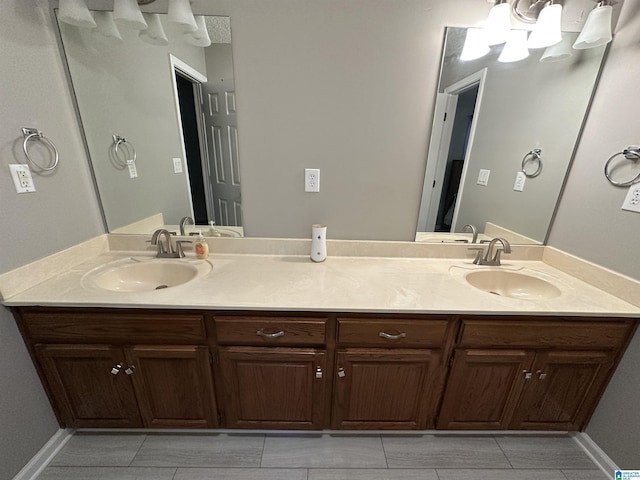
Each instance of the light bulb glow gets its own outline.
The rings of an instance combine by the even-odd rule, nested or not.
[[[493,6],[490,11],[486,24],[488,45],[491,46],[498,45],[506,42],[511,28],[510,11],[510,5],[507,3],[502,3]]]
[[[529,52],[527,46],[527,31],[523,30],[511,30],[509,37],[498,59],[499,62],[506,63],[514,62],[522,60],[529,56]]]
[[[468,61],[477,59],[483,57],[489,53],[490,49],[487,43],[486,31],[481,28],[468,28],[466,34],[465,42],[460,57],[460,61]]]
[[[543,8],[528,40],[527,46],[532,49],[545,48],[557,44],[562,40],[561,27],[562,5],[558,4],[551,4]]]

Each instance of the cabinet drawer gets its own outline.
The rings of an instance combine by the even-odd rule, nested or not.
[[[224,345],[321,345],[325,344],[326,318],[300,317],[253,317],[231,316],[216,316],[214,318],[217,333],[218,343]]]
[[[22,311],[22,319],[32,341],[40,343],[131,343],[182,344],[205,343],[206,335],[203,315],[195,314],[149,313],[140,313],[123,310],[94,311],[84,312],[61,310],[43,312]]]
[[[338,345],[343,346],[414,347],[438,347],[444,344],[447,332],[448,320],[444,319],[424,320],[402,319],[352,318],[338,318]]]
[[[554,347],[615,349],[623,345],[632,327],[630,323],[622,321],[610,321],[570,320],[557,321],[504,319],[506,320],[479,320],[463,319],[459,346],[468,347]]]

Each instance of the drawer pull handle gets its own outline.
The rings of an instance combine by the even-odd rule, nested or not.
[[[315,378],[319,379],[323,378],[323,373],[321,367],[317,367],[316,370],[315,374]]]
[[[346,374],[345,371],[343,367],[339,367],[338,370],[337,375],[338,373],[338,377],[343,378],[347,375]]]
[[[136,367],[134,365],[130,365],[125,371],[125,372],[127,375],[131,375],[133,374]]]
[[[394,335],[395,334],[390,334],[383,331],[379,332],[379,337],[390,340],[398,340],[407,336],[404,332]]]
[[[113,367],[112,368],[110,372],[113,375],[118,375],[120,372],[122,368],[122,364],[118,364]]]
[[[522,372],[524,375],[525,380],[529,380],[531,379],[533,374],[532,373],[527,371],[528,370],[523,370]]]
[[[262,337],[266,339],[274,339],[285,336],[285,332],[283,331],[282,330],[274,333],[265,333],[262,329],[257,331],[257,335]]]
[[[547,375],[547,374],[542,372],[541,370],[537,370],[537,372],[536,372],[539,378],[539,380],[545,380]]]

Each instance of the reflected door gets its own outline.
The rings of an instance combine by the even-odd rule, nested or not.
[[[213,199],[215,222],[219,225],[242,226],[242,219],[237,122],[235,95],[233,78],[226,78],[222,79],[214,78],[202,87],[205,99],[205,124],[207,131],[210,168],[210,184],[212,188],[211,194]]]

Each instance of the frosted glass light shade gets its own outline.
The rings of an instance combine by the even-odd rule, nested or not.
[[[114,0],[114,7],[113,14],[115,22],[120,25],[136,30],[143,30],[147,28],[147,25],[141,12],[136,0]]]
[[[501,3],[493,6],[490,11],[485,26],[487,33],[487,40],[489,46],[499,45],[507,41],[511,27],[510,12],[510,7],[509,3]]]
[[[562,40],[561,28],[562,4],[551,4],[543,8],[528,40],[527,46],[532,49],[545,48],[557,44]]]
[[[58,20],[65,23],[80,27],[89,28],[95,28],[96,24],[84,0],[60,0],[59,5]]]
[[[192,45],[200,47],[207,47],[211,45],[211,41],[206,25],[204,16],[197,16],[195,17],[198,28],[195,32],[191,33],[185,33],[184,38],[186,42]]]
[[[114,21],[113,17],[113,13],[109,11],[93,11],[93,17],[96,23],[97,27],[93,32],[98,33],[106,37],[113,38],[121,41],[122,37]]]
[[[198,27],[191,8],[189,0],[169,0],[168,11],[168,18],[169,22],[175,23],[181,28],[183,32],[194,32],[198,30]]]
[[[498,62],[507,63],[523,60],[529,56],[529,52],[527,46],[527,31],[523,30],[511,30],[507,42],[498,58]]]
[[[140,39],[150,44],[160,46],[165,46],[169,44],[169,42],[161,23],[159,14],[154,14],[144,13],[143,16],[148,26],[146,30],[141,30],[139,34]]]
[[[486,30],[481,28],[468,28],[466,34],[465,42],[460,57],[460,61],[468,61],[477,59],[483,57],[489,53],[490,49],[487,42],[487,37]]]
[[[551,62],[560,61],[569,58],[572,54],[572,44],[573,40],[571,36],[565,33],[563,33],[561,42],[560,42],[547,48],[541,57],[540,62],[546,63],[547,62]]]
[[[612,18],[612,5],[597,6],[593,11],[591,11],[581,32],[573,46],[574,49],[585,49],[597,47],[607,44],[612,40],[611,22]]]

